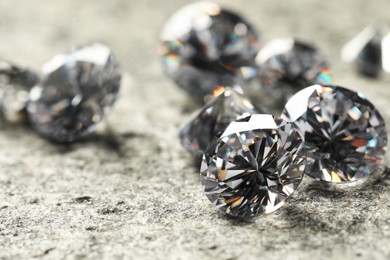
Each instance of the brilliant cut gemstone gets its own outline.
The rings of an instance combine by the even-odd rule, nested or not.
[[[195,156],[202,156],[206,149],[213,140],[217,139],[231,122],[242,117],[245,117],[251,114],[259,113],[260,109],[254,107],[249,100],[237,91],[237,90],[227,87],[218,95],[211,100],[203,107],[197,111],[191,116],[189,121],[182,126],[180,132],[180,137],[183,147]]]
[[[221,137],[208,148],[203,157],[201,169],[201,180],[208,198],[213,205],[231,215],[239,217],[251,217],[272,212],[284,205],[286,199],[296,190],[302,179],[305,165],[305,155],[302,137],[292,124],[279,118],[270,115],[256,114],[233,122],[229,125]]]
[[[281,117],[293,122],[304,135],[308,163],[305,173],[318,180],[337,183],[354,181],[365,178],[379,168],[383,161],[387,144],[387,134],[384,120],[376,109],[362,94],[337,86],[328,86],[314,85],[303,90],[294,95],[286,105]]]
[[[0,61],[0,101],[1,111],[5,118],[10,121],[21,121],[25,116],[25,109],[27,105],[29,98],[29,92],[32,87],[38,82],[38,76],[33,72],[16,66],[4,61]]]
[[[362,74],[371,77],[378,77],[382,69],[382,50],[381,46],[382,34],[372,26],[368,26],[361,32],[347,43],[343,48],[341,54],[343,60],[350,63],[354,63],[358,71]]]
[[[33,88],[30,93],[30,101],[28,107],[29,117],[32,124],[39,133],[50,140],[58,142],[71,142],[76,140],[93,130],[95,126],[103,120],[106,114],[116,100],[120,85],[121,75],[119,71],[119,67],[114,56],[108,47],[101,44],[96,43],[79,48],[70,53],[57,56],[43,66],[43,78],[42,83]]]
[[[166,74],[170,77],[182,88],[192,96],[199,100],[203,100],[206,95],[212,94],[214,88],[220,85],[230,85],[253,78],[256,74],[256,69],[254,65],[254,58],[259,47],[259,43],[258,38],[251,25],[238,15],[229,11],[223,9],[217,4],[209,2],[199,2],[187,6],[181,9],[173,15],[164,26],[161,36],[162,43],[161,50],[163,65]]]
[[[269,43],[261,49],[256,58],[256,62],[259,67],[259,75],[262,87],[267,96],[271,97],[273,102],[282,105],[296,92],[306,87],[315,83],[326,84],[330,84],[330,70],[327,60],[313,47],[305,43],[295,41],[294,39],[277,39]]]

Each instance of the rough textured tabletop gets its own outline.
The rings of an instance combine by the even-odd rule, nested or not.
[[[39,0],[0,0],[0,58],[37,69],[55,54],[64,52],[77,43],[99,41],[111,46],[121,62],[125,75],[118,103],[108,121],[110,131],[97,134],[79,143],[64,146],[51,144],[38,136],[27,126],[5,124],[0,133],[0,258],[11,259],[41,258],[48,259],[97,259],[260,259],[390,259],[390,178],[388,174],[374,184],[350,191],[323,191],[307,180],[286,206],[274,214],[249,222],[242,222],[228,218],[210,206],[200,187],[197,171],[191,158],[180,146],[177,136],[178,127],[196,106],[188,105],[189,98],[162,74],[156,51],[159,31],[169,15],[189,1],[177,0],[55,1]],[[331,1],[296,0],[285,1],[245,0],[227,0],[219,2],[241,13],[261,31],[264,43],[278,37],[295,36],[314,43],[332,62],[334,82],[362,92],[377,106],[390,126],[390,75],[374,80],[362,78],[348,65],[340,61],[339,52],[342,45],[369,23],[389,22],[390,1],[351,0]]]

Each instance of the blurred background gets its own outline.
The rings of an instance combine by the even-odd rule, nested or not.
[[[54,145],[40,138],[27,126],[5,125],[0,134],[0,258],[9,259],[39,258],[56,259],[66,257],[73,259],[95,258],[118,259],[257,259],[262,257],[273,259],[355,259],[390,259],[390,229],[389,184],[388,178],[372,187],[348,193],[333,193],[305,188],[298,192],[288,206],[276,213],[252,223],[242,223],[230,219],[211,208],[203,194],[193,162],[181,147],[177,135],[179,125],[185,121],[196,106],[188,107],[189,97],[163,75],[158,54],[159,34],[166,19],[181,7],[195,1],[171,0],[109,0],[59,1],[37,0],[0,0],[0,58],[38,71],[44,62],[80,43],[101,42],[111,47],[122,66],[124,76],[120,97],[108,121],[111,131],[108,135],[96,136],[79,143],[63,146]],[[333,72],[333,82],[364,93],[375,105],[390,126],[390,75],[382,75],[380,79],[365,78],[357,74],[351,65],[341,61],[340,52],[343,45],[369,24],[390,25],[390,2],[386,0],[346,0],[334,1],[300,0],[281,1],[267,0],[226,0],[216,2],[229,9],[236,11],[255,26],[264,44],[272,39],[293,36],[313,44],[329,59]]]

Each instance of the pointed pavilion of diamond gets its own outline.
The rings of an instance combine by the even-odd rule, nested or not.
[[[342,59],[346,62],[354,64],[359,72],[364,75],[370,77],[378,77],[382,70],[382,34],[372,26],[368,26],[361,32],[348,42],[343,48],[341,52]]]
[[[385,121],[376,108],[366,99],[364,95],[342,87],[336,86],[313,85],[304,89],[293,96],[285,106],[282,117],[294,123],[299,130],[304,136],[307,155],[307,166],[304,173],[320,181],[335,183],[345,183],[363,179],[380,169],[382,165],[387,145],[387,135]]]
[[[184,148],[195,156],[202,156],[205,150],[213,140],[217,138],[226,128],[232,121],[249,115],[261,112],[259,108],[257,108],[244,96],[238,92],[239,88],[219,87],[218,89],[221,93],[208,102],[206,105],[197,111],[191,116],[189,121],[182,126],[180,132],[180,139]]]
[[[285,200],[296,190],[302,179],[305,166],[305,153],[302,135],[294,128],[293,124],[271,115],[255,114],[232,122],[217,141],[213,142],[207,149],[203,157],[201,169],[201,181],[207,196],[213,205],[230,215],[243,218],[252,217],[271,213],[285,204]]]

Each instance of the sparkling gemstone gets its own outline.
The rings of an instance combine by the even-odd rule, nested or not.
[[[222,92],[211,100],[203,107],[197,111],[194,112],[189,121],[182,126],[180,132],[180,137],[183,147],[195,156],[202,156],[206,149],[211,143],[213,140],[217,139],[231,122],[236,120],[236,119],[260,112],[260,108],[255,108],[250,101],[236,90],[228,87],[226,88],[220,87]]]
[[[294,95],[286,105],[282,117],[294,122],[304,136],[308,163],[305,173],[318,180],[335,183],[356,181],[364,178],[374,172],[383,162],[387,144],[387,134],[384,120],[378,111],[362,94],[337,86],[328,86],[314,85],[303,90]]]
[[[378,77],[382,69],[382,53],[381,44],[382,34],[377,30],[371,26],[368,26],[361,32],[346,44],[343,48],[341,54],[343,60],[347,62],[354,63],[358,71],[362,74],[371,77]]]
[[[28,102],[30,89],[38,82],[38,77],[34,72],[21,68],[4,61],[0,61],[0,104],[2,113],[7,120],[12,121],[20,121],[25,118],[25,110]]]
[[[232,122],[218,140],[209,147],[203,157],[201,169],[201,179],[207,196],[213,205],[231,215],[239,217],[251,217],[272,212],[284,205],[286,199],[296,190],[302,179],[305,166],[305,154],[302,136],[293,126],[292,124],[277,117],[261,114],[256,114]]]
[[[305,43],[295,41],[294,39],[277,39],[269,43],[261,49],[256,58],[256,62],[259,67],[259,75],[262,87],[265,92],[272,102],[283,106],[286,102],[293,94],[302,89],[315,83],[326,84],[330,83],[330,70],[327,60],[313,47]]]
[[[254,63],[255,56],[259,47],[258,37],[249,23],[236,14],[221,8],[218,4],[207,2],[200,2],[186,6],[178,11],[168,20],[163,29],[161,36],[162,43],[161,47],[162,63],[166,74],[193,97],[199,100],[203,100],[205,96],[212,94],[214,88],[220,85],[231,85],[244,82],[256,76],[256,69]]]
[[[94,130],[95,126],[102,121],[116,100],[119,89],[121,77],[118,65],[114,56],[108,47],[98,43],[94,43],[75,50],[67,54],[56,56],[43,66],[43,76],[42,83],[34,87],[30,93],[30,101],[28,107],[29,117],[32,124],[37,131],[43,136],[53,141],[60,142],[71,142],[76,140]]]

